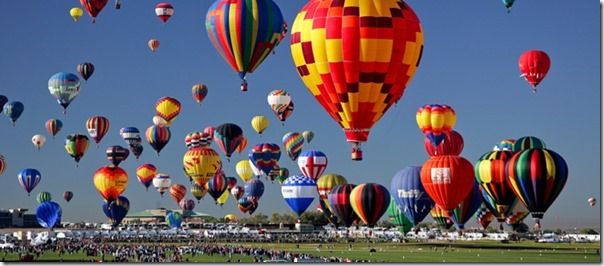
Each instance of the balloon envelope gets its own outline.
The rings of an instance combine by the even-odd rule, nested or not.
[[[60,206],[58,203],[51,201],[47,201],[39,205],[36,210],[36,215],[37,221],[43,228],[51,229],[61,222],[62,211]]]

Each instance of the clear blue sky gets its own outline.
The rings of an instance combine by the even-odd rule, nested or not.
[[[457,129],[465,139],[464,157],[472,162],[502,139],[533,135],[542,138],[547,145],[565,158],[570,168],[570,175],[566,187],[544,217],[543,227],[597,227],[600,223],[599,207],[589,208],[586,199],[592,195],[600,200],[600,8],[597,1],[554,2],[545,0],[517,0],[511,15],[507,14],[500,1],[408,1],[421,20],[425,36],[425,48],[421,64],[398,106],[392,108],[372,130],[369,142],[364,145],[364,161],[355,163],[349,159],[350,148],[339,126],[328,116],[303,85],[294,68],[289,49],[289,35],[269,58],[248,79],[250,84],[248,93],[240,93],[238,77],[219,56],[208,39],[205,28],[205,14],[212,1],[172,0],[176,13],[166,25],[154,15],[155,1],[122,1],[122,10],[115,10],[111,0],[92,25],[87,13],[76,24],[68,14],[70,7],[79,6],[79,1],[38,1],[8,1],[2,4],[7,11],[0,18],[0,52],[0,93],[25,104],[25,111],[14,128],[6,117],[0,119],[0,152],[8,160],[8,168],[1,178],[0,208],[22,207],[36,209],[35,195],[41,191],[50,191],[63,208],[64,220],[104,221],[100,197],[92,183],[92,175],[97,168],[107,164],[104,152],[109,145],[125,145],[119,135],[120,127],[135,126],[144,131],[151,124],[155,101],[162,96],[176,97],[182,104],[182,112],[171,128],[173,138],[158,158],[150,146],[144,141],[145,151],[138,162],[132,156],[121,165],[130,175],[130,183],[124,195],[131,200],[131,211],[159,207],[177,208],[170,196],[161,197],[153,189],[148,192],[137,182],[134,170],[141,163],[152,163],[171,176],[174,183],[189,184],[182,172],[182,157],[185,152],[184,137],[188,132],[202,130],[205,126],[233,122],[242,127],[251,144],[262,142],[281,143],[281,136],[288,131],[312,130],[316,133],[313,142],[303,147],[323,150],[329,157],[327,172],[342,173],[351,183],[376,182],[389,187],[392,176],[405,166],[420,165],[428,158],[423,147],[423,137],[414,121],[417,108],[428,103],[450,104],[457,112]],[[47,79],[58,71],[75,72],[76,65],[85,61],[93,62],[96,70],[63,116],[62,109],[48,92]],[[98,149],[92,144],[77,169],[63,147],[65,135],[72,133],[86,134],[85,120],[92,115],[104,115],[111,120],[110,130]],[[517,59],[527,49],[542,49],[549,53],[552,60],[551,70],[535,96],[519,74]],[[278,88],[289,90],[295,102],[295,111],[283,127],[273,115],[266,102],[267,93]],[[265,182],[266,189],[257,212],[267,213],[289,211],[277,183]],[[19,171],[27,167],[39,169],[44,177],[30,197],[20,188],[16,178]],[[241,215],[231,198],[223,208],[216,207],[209,194],[195,210],[219,216],[228,213]],[[290,26],[305,0],[276,0]],[[255,114],[270,117],[271,125],[261,138],[253,132],[249,121]],[[199,81],[209,86],[209,96],[200,107],[192,100],[190,87]],[[45,132],[44,123],[48,118],[60,118],[65,126],[54,140]],[[38,133],[47,135],[47,145],[38,152],[29,140]],[[235,154],[230,163],[223,161],[227,175],[235,175],[234,164],[248,155]],[[283,153],[280,164],[296,174],[298,166]],[[146,47],[150,37],[162,41],[155,55]],[[76,196],[67,204],[61,197],[64,190],[72,190]]]

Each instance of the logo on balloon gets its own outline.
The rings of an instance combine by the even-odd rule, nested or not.
[[[451,182],[450,168],[431,168],[431,179],[434,184],[450,184]]]

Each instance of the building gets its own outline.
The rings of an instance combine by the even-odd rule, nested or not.
[[[36,214],[25,214],[29,209],[17,208],[16,209],[0,210],[0,228],[18,227],[27,228],[39,228],[40,226],[37,221]]]
[[[122,224],[155,224],[164,223],[166,215],[168,211],[172,211],[182,213],[184,218],[182,222],[193,223],[204,223],[208,219],[214,218],[212,216],[207,214],[193,211],[188,211],[176,210],[168,210],[164,208],[157,209],[145,210],[129,214],[123,219]]]

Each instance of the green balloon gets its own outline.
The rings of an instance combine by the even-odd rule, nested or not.
[[[401,210],[399,206],[397,206],[395,202],[393,197],[391,197],[391,201],[389,206],[387,210],[387,214],[391,223],[397,226],[400,232],[406,235],[411,229],[414,225],[409,221]]]
[[[51,201],[52,199],[52,197],[50,193],[45,191],[38,193],[38,194],[36,199],[39,204],[41,204],[45,202]]]

